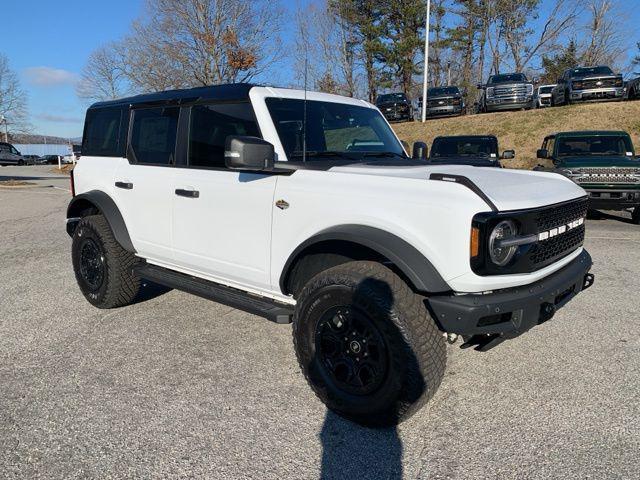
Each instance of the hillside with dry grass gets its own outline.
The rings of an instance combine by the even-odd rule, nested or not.
[[[492,134],[498,137],[501,150],[516,149],[516,159],[504,162],[505,166],[511,168],[531,168],[540,163],[536,158],[536,152],[540,147],[545,136],[558,131],[591,130],[622,130],[630,132],[637,150],[640,150],[640,102],[623,102],[576,105],[538,110],[496,113],[450,118],[428,120],[425,124],[418,122],[411,122],[393,125],[400,138],[411,144],[416,141],[423,141],[430,145],[435,137],[443,135]]]

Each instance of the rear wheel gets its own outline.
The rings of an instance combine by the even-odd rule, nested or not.
[[[299,296],[294,317],[293,338],[299,364],[309,384],[321,401],[337,413],[360,424],[379,427],[394,425],[406,419],[422,407],[436,393],[444,374],[446,359],[446,344],[443,336],[430,316],[421,297],[413,293],[406,283],[388,268],[376,262],[350,262],[322,272],[309,281]]]
[[[140,279],[132,272],[137,260],[133,254],[123,249],[116,240],[106,219],[101,215],[92,215],[83,218],[78,225],[73,235],[72,246],[72,261],[77,282],[85,298],[96,307],[105,309],[123,306],[131,303],[137,295],[140,285]]]

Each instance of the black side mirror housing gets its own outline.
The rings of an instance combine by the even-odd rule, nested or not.
[[[262,171],[268,171],[273,170],[275,161],[275,151],[273,145],[260,138],[247,136],[230,136],[226,138],[224,155],[225,161],[225,165],[229,168],[235,170]]]
[[[428,157],[428,148],[425,142],[415,142],[413,145],[412,159],[417,160],[426,160]]]
[[[516,154],[515,150],[507,150],[503,152],[501,159],[509,160],[510,159],[514,159],[516,156]]]
[[[540,149],[538,150],[537,151],[537,158],[540,159],[547,159],[549,158],[549,154],[548,150],[544,149]]]

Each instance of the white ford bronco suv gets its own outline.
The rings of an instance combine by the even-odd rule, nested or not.
[[[300,367],[315,393],[329,408],[361,424],[378,426],[398,423],[419,409],[434,395],[444,375],[447,340],[462,336],[465,346],[485,351],[551,318],[556,310],[593,283],[590,255],[583,249],[587,200],[584,190],[568,179],[552,173],[428,164],[425,144],[417,142],[410,157],[379,110],[367,102],[332,95],[241,84],[235,84],[150,94],[95,104],[87,111],[82,149],[83,157],[72,173],[73,197],[67,211],[67,230],[72,238],[72,260],[78,284],[87,301],[100,308],[123,307],[136,299],[142,279],[189,292],[283,323],[293,322],[293,341]]]

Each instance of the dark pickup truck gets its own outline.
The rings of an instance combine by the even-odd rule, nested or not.
[[[562,132],[546,137],[541,149],[538,153],[538,158],[552,160],[555,172],[565,175],[583,188],[589,193],[589,209],[618,210],[633,209],[632,218],[635,224],[640,224],[640,160],[636,157],[632,141],[628,133],[613,131],[585,131],[581,132]]]
[[[444,87],[433,87],[428,89],[427,94],[426,117],[450,116],[455,116],[464,114],[465,108],[465,104],[462,91],[456,86],[448,86]],[[422,112],[423,97],[419,96],[417,107],[420,115]]]
[[[558,79],[557,85],[553,92],[553,103],[556,105],[568,104],[585,101],[592,101],[623,100],[625,93],[624,83],[622,75],[616,74],[608,66],[599,66],[595,67],[583,67],[566,70],[561,78]]]
[[[442,136],[434,139],[429,157],[429,163],[442,165],[446,164],[467,165],[482,167],[496,167],[501,168],[500,159],[511,159],[515,158],[515,151],[511,150],[505,151],[501,157],[499,156],[498,139],[494,136],[487,135],[485,136]]]
[[[380,94],[376,101],[376,105],[388,121],[413,121],[413,110],[410,99],[403,93]]]

